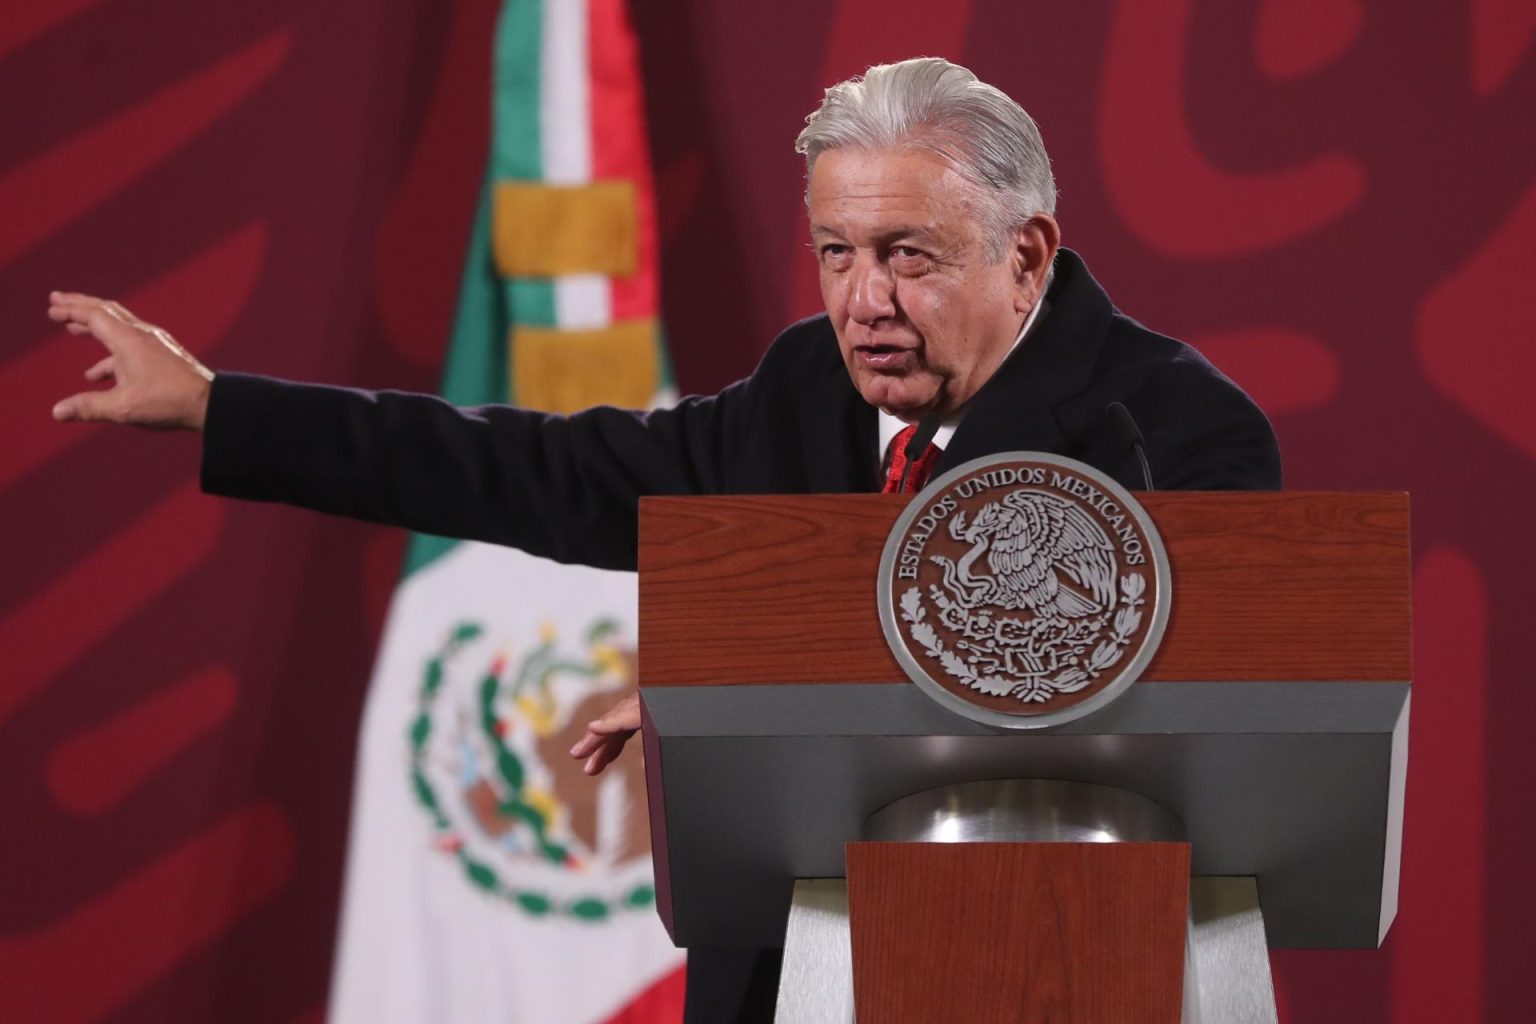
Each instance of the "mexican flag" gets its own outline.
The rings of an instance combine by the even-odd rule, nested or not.
[[[633,685],[637,589],[633,575],[559,565],[504,548],[414,535],[387,623],[362,724],[341,929],[330,1009],[333,1024],[511,1021],[538,1024],[675,1021],[682,1015],[682,960],[655,915],[640,751],[633,749],[594,781],[566,753],[590,721]],[[672,386],[659,331],[654,214],[635,45],[622,0],[506,0],[496,32],[491,166],[474,228],[442,390],[447,400],[463,405],[506,402],[558,413],[606,403],[642,408],[663,399]]]

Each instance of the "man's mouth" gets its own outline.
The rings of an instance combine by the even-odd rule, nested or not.
[[[912,348],[891,344],[861,344],[854,347],[855,355],[859,363],[868,368],[878,370],[896,370],[905,369],[914,357],[914,352]]]

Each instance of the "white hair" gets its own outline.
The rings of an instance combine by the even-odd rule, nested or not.
[[[807,181],[819,155],[828,150],[846,148],[874,150],[923,149],[943,157],[957,173],[976,187],[984,201],[994,259],[1001,258],[1011,233],[1039,213],[1055,214],[1056,188],[1048,157],[1036,123],[1020,105],[994,86],[981,82],[970,70],[940,58],[925,57],[872,67],[864,74],[832,86],[797,138],[794,148],[806,157]]]

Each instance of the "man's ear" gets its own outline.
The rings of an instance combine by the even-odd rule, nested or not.
[[[1012,257],[1015,267],[1016,291],[1016,311],[1022,314],[1032,309],[1044,292],[1046,280],[1060,244],[1060,229],[1053,217],[1045,213],[1037,213],[1015,232]]]

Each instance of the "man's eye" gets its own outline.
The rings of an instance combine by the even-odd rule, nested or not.
[[[819,255],[823,262],[835,264],[847,259],[852,250],[849,246],[838,244],[825,244],[819,248]]]

